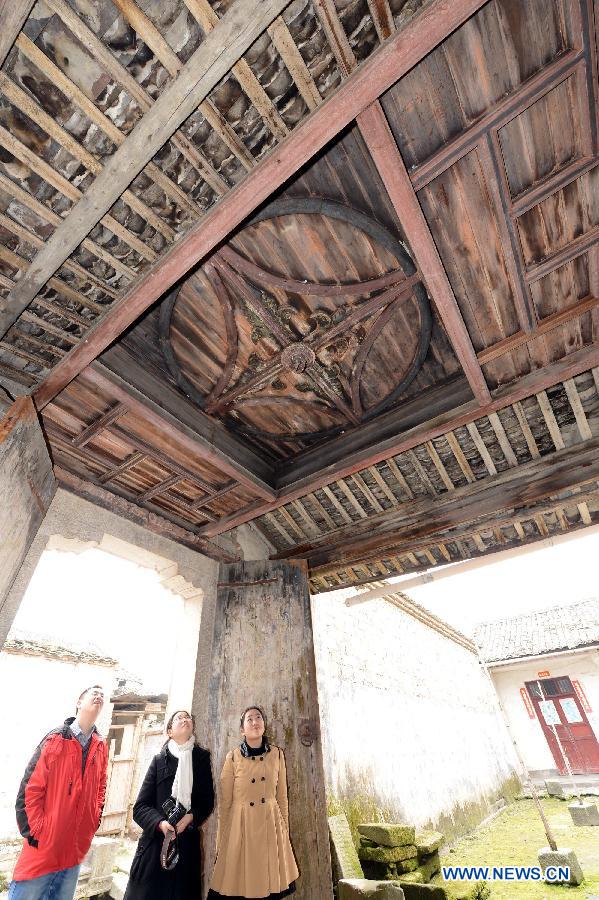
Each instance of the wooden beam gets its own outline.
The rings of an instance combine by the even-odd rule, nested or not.
[[[325,102],[301,125],[222,200],[131,288],[118,306],[110,310],[83,345],[53,369],[42,390],[36,393],[36,403],[40,409],[50,400],[151,305],[212,250],[252,212],[256,209],[359,114],[482,6],[488,0],[455,0],[450,4],[442,0],[435,0],[423,7],[404,28],[397,32],[347,80],[331,98]]]
[[[552,454],[552,467],[548,468],[544,459],[533,460],[518,467],[436,497],[407,503],[399,510],[391,509],[362,523],[354,523],[322,538],[284,551],[284,555],[309,558],[312,566],[318,567],[332,561],[340,566],[369,558],[369,554],[385,555],[384,551],[400,552],[407,542],[424,541],[429,537],[507,510],[518,510],[518,517],[526,519],[527,513],[521,509],[532,505],[530,516],[538,514],[533,504],[565,491],[596,481],[599,474],[599,437]],[[560,505],[569,505],[569,500],[559,499]],[[573,496],[570,502],[578,503],[577,497]],[[479,532],[483,526],[479,522],[476,527]]]
[[[270,38],[286,66],[309,110],[315,109],[320,103],[322,99],[315,82],[285,22],[282,17],[278,17],[267,29]]]
[[[84,429],[82,432],[72,439],[73,446],[79,448],[84,446],[100,432],[113,423],[127,412],[126,404],[118,403]]]
[[[34,4],[35,0],[5,0],[0,11],[0,67],[2,66],[22,28],[25,23]]]
[[[377,33],[378,39],[382,42],[392,35],[395,29],[395,25],[392,13],[389,4],[389,0],[367,0],[370,11]]]
[[[160,431],[166,430],[188,452],[194,456],[199,457],[234,479],[260,497],[271,500],[275,497],[275,491],[260,478],[252,473],[242,464],[225,454],[218,446],[216,423],[210,421],[212,440],[185,424],[117,375],[97,362],[84,373],[85,379],[110,396],[141,416],[150,426]]]
[[[502,356],[513,351],[526,344],[530,344],[544,335],[578,318],[599,305],[599,295],[584,298],[568,308],[552,314],[541,320],[532,332],[526,333],[520,332],[502,340],[478,353],[477,357],[480,365],[485,365]]]
[[[570,49],[561,54],[499,102],[461,133],[443,145],[426,160],[419,164],[411,173],[411,179],[416,191],[421,190],[461,158],[476,147],[490,129],[500,127],[529,107],[548,92],[571,76],[584,59],[583,49]]]
[[[125,141],[107,161],[104,168],[35,258],[30,268],[9,296],[0,317],[0,337],[2,337],[46,282],[77,247],[159,150],[265,29],[288,4],[289,0],[237,0],[196,50],[177,78],[168,85],[152,107],[138,122]]]
[[[586,253],[599,243],[599,225],[596,225],[587,231],[537,262],[528,265],[526,272],[526,278],[529,283],[537,281],[558,268]]]
[[[417,425],[382,441],[378,444],[344,457],[341,462],[328,466],[325,472],[319,472],[291,483],[279,491],[278,499],[253,508],[252,512],[234,514],[220,521],[224,531],[275,509],[280,505],[338,480],[377,462],[385,461],[390,462],[390,457],[397,455],[485,416],[500,426],[502,422],[494,417],[498,411],[563,381],[599,365],[599,344],[591,347],[575,352],[564,359],[521,378],[516,385],[508,385],[498,391],[490,404],[480,407],[474,402],[467,403],[454,410]],[[506,437],[502,447],[508,461],[516,459],[510,447],[511,456],[508,456],[509,443]],[[206,526],[205,533],[211,536],[219,533],[218,527]]]
[[[157,512],[144,509],[127,499],[84,479],[60,466],[55,466],[55,475],[61,487],[94,504],[132,522],[148,530],[202,553],[211,558],[230,563],[240,557],[236,554],[164,518]]]
[[[387,191],[410,247],[416,263],[423,276],[449,338],[475,396],[481,405],[490,401],[490,394],[454,294],[402,158],[381,106],[378,100],[357,116],[358,127]]]

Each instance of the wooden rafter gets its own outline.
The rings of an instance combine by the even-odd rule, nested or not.
[[[150,110],[141,118],[126,140],[108,160],[103,170],[39,253],[31,267],[9,296],[5,309],[0,315],[0,337],[4,334],[45,283],[76,248],[156,153],[254,41],[287,4],[287,0],[238,0],[192,56],[179,75],[163,92]]]
[[[357,116],[358,126],[385,186],[410,246],[417,265],[423,276],[441,319],[475,396],[482,406],[490,400],[490,394],[455,297],[402,158],[378,100]]]
[[[0,66],[2,66],[26,20],[34,4],[35,0],[15,0],[15,2],[4,2],[0,14]]]
[[[125,296],[117,309],[111,310],[85,346],[81,345],[70,357],[57,365],[45,383],[44,389],[36,395],[37,406],[43,406],[183,275],[218,244],[245,218],[369,105],[484,4],[487,0],[456,0],[451,4],[429,3],[381,46],[375,56],[365,62],[330,99],[323,103],[253,170],[250,175],[225,197],[190,230],[155,267],[142,276]]]

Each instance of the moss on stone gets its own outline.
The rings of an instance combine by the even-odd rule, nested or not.
[[[418,852],[419,857],[431,855],[440,848],[445,841],[444,835],[440,831],[426,830],[417,830],[415,838],[415,842]]]
[[[366,822],[358,824],[358,831],[360,835],[365,837],[379,845],[386,847],[393,848],[414,845],[415,841],[415,828],[409,825],[397,823]]]
[[[360,847],[358,850],[358,855],[361,860],[364,860],[387,863],[396,862],[413,858],[417,858],[417,851],[415,845],[407,845],[409,846],[387,847],[380,846],[376,847]]]

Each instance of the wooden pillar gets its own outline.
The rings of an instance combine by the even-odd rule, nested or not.
[[[211,750],[216,787],[226,753],[239,744],[239,716],[246,707],[255,703],[265,710],[270,738],[285,751],[289,789],[291,838],[301,874],[297,884],[296,900],[330,900],[332,896],[331,870],[310,602],[306,564],[302,561],[259,561],[221,565],[216,595],[204,597],[194,699],[198,739]],[[207,825],[205,837],[205,880],[207,888],[213,864],[216,819],[214,815]]]
[[[52,466],[33,403],[29,397],[21,397],[14,402],[0,422],[0,649],[4,643],[16,610],[6,604],[7,595],[30,545],[45,515],[56,489]]]

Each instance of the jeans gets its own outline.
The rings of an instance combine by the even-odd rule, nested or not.
[[[79,874],[80,865],[32,879],[11,882],[8,895],[8,900],[73,900]]]

